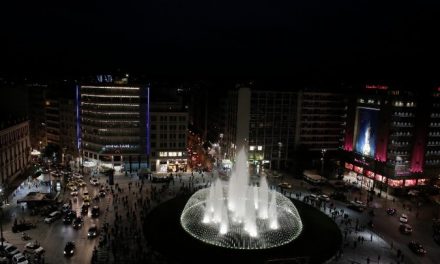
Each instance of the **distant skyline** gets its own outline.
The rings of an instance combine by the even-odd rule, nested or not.
[[[439,1],[429,0],[406,3],[395,1],[351,1],[347,0],[289,1],[285,3],[258,0],[252,1],[240,1],[230,4],[220,1],[119,1],[109,0],[90,3],[73,2],[69,3],[61,2],[51,3],[30,1],[26,3],[10,1],[2,4],[2,13],[0,17],[2,38],[2,59],[0,63],[0,74],[47,76],[71,76],[116,70],[120,69],[156,77],[235,77],[292,78],[304,81],[313,80],[367,80],[371,79],[390,80],[424,79],[433,80],[438,78],[440,54],[438,47],[440,18],[435,12],[440,9]]]

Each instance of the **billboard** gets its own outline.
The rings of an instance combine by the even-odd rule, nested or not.
[[[379,109],[367,108],[358,108],[357,119],[357,125],[356,138],[355,151],[365,156],[374,157],[376,149],[376,144],[378,124]]]

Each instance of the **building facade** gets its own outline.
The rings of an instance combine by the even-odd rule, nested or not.
[[[188,124],[189,120],[188,113],[180,104],[172,102],[152,102],[151,107],[151,125],[150,129],[151,149],[151,154],[150,158],[151,162],[151,170],[153,171],[165,173],[170,172],[187,171],[188,167],[187,141],[188,135]]]
[[[1,184],[3,188],[13,181],[18,176],[25,171],[30,161],[31,146],[30,141],[29,120],[24,121],[4,122],[3,121],[0,129],[0,176]]]
[[[249,160],[257,166],[262,165],[267,168],[280,169],[287,169],[292,168],[300,144],[305,150],[319,153],[323,151],[337,151],[343,143],[347,108],[347,96],[333,92],[313,91],[272,91],[249,88],[252,84],[245,86],[239,86],[237,90],[230,92],[224,105],[226,109],[223,141],[222,148],[227,158],[232,159],[237,149],[237,139],[243,137],[247,139]],[[248,128],[242,129],[246,135],[237,136],[238,127],[248,124]],[[241,122],[239,118],[246,118]]]
[[[48,85],[44,84],[27,84],[29,96],[29,109],[30,131],[30,136],[31,144],[32,148],[40,150],[47,145],[46,126],[46,113],[45,109],[46,101],[46,96]]]
[[[342,144],[344,136],[345,122],[347,107],[347,96],[343,94],[318,91],[300,91],[298,94],[298,118],[295,144],[304,146],[311,151],[334,151],[339,149]]]
[[[222,149],[226,154],[226,158],[233,159],[238,147],[242,144],[241,139],[245,137],[248,150],[249,160],[258,167],[262,166],[275,169],[286,168],[291,165],[293,158],[295,146],[295,134],[297,118],[297,92],[285,92],[254,90],[246,87],[239,87],[238,90],[231,92],[228,98],[226,109],[226,121]],[[247,135],[237,135],[238,132],[249,134]],[[238,129],[240,126],[245,126],[244,129]],[[245,120],[239,121],[244,118]]]
[[[77,99],[78,108],[77,119],[79,120],[80,130],[78,134],[78,145],[82,154],[84,165],[88,164],[110,168],[131,170],[140,168],[143,164],[146,166],[149,150],[149,137],[147,134],[149,122],[149,87],[135,86],[124,84],[118,84],[114,82],[108,82],[100,84],[78,86]]]
[[[437,114],[436,107],[438,103],[436,95],[432,94],[422,99],[411,92],[392,89],[385,85],[366,85],[363,93],[349,106],[346,131],[343,148],[345,152],[344,167],[354,179],[366,188],[378,187],[380,192],[389,188],[396,189],[427,185],[431,177],[438,177],[427,171],[433,171],[437,168],[435,160],[436,154],[439,149],[436,142],[437,132],[436,122]]]

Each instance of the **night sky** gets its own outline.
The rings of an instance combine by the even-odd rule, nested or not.
[[[118,69],[155,76],[197,76],[286,77],[305,81],[317,79],[370,80],[436,79],[440,70],[439,64],[440,54],[440,1],[419,0],[421,1],[311,0],[279,1],[275,0],[233,1],[192,0],[120,1],[109,0],[105,1],[6,1],[0,3],[1,53],[0,69],[4,74],[71,75],[110,71]]]

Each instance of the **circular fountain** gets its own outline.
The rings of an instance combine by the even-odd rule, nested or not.
[[[209,188],[202,189],[193,194],[184,207],[180,220],[183,229],[192,236],[206,243],[221,247],[237,249],[264,249],[277,247],[288,243],[298,237],[302,230],[303,225],[297,209],[290,200],[274,190],[269,190],[266,178],[262,177],[258,186],[249,184],[249,175],[247,167],[247,160],[245,151],[241,150],[238,154],[235,167],[227,184],[218,178]]]

